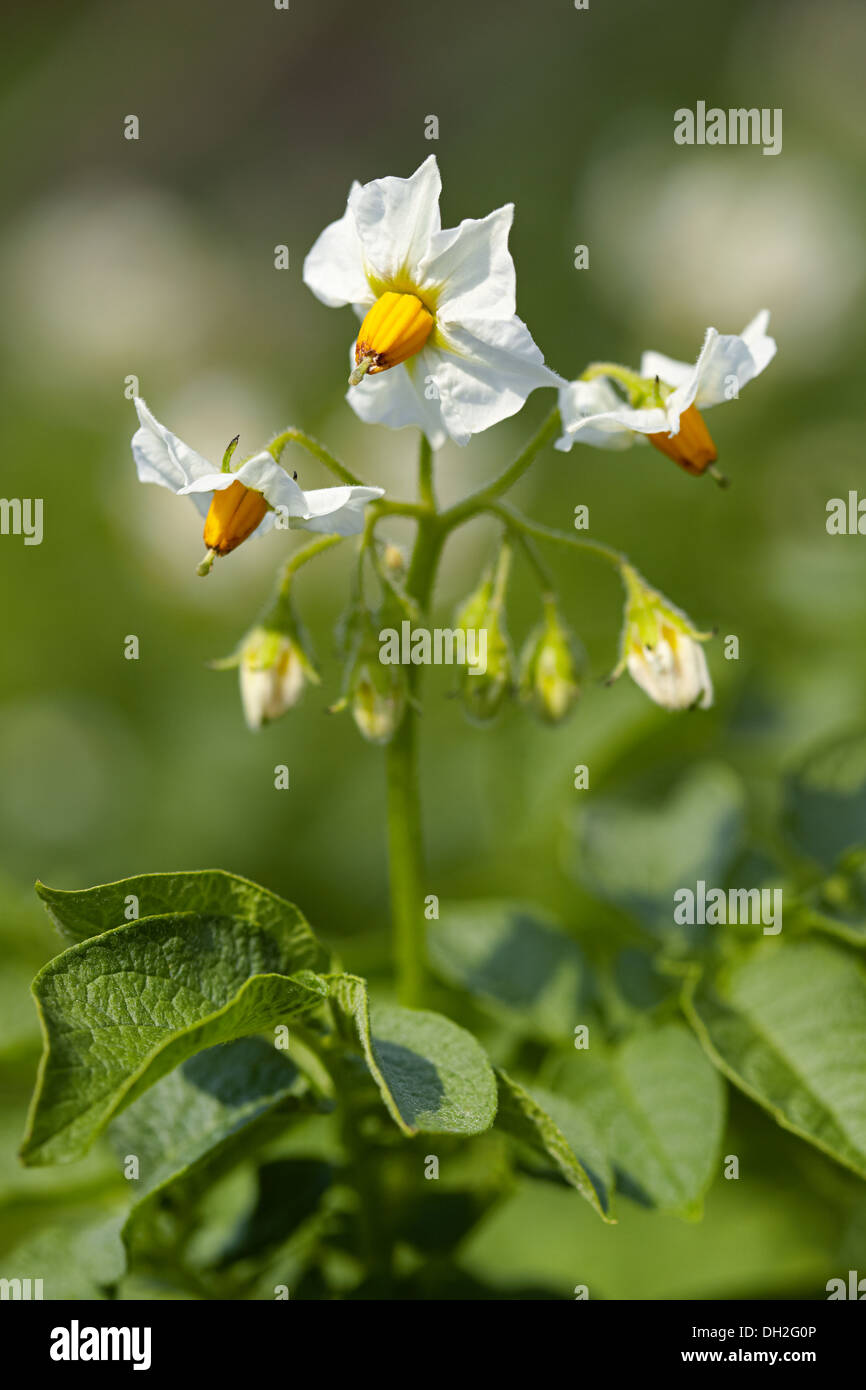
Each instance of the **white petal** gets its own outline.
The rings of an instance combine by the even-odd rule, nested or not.
[[[382,424],[391,428],[416,427],[423,431],[434,449],[441,448],[448,436],[443,421],[433,374],[439,359],[426,349],[409,361],[371,377],[367,375],[358,386],[349,388],[346,399],[359,418],[368,423]]]
[[[524,323],[514,316],[504,320],[467,317],[460,325],[450,324],[442,332],[445,345],[427,350],[427,356],[437,360],[433,373],[444,425],[451,437],[459,444],[467,444],[471,436],[519,412],[532,390],[541,387],[560,387],[564,380],[544,364],[543,356]]]
[[[630,647],[627,656],[628,671],[635,681],[658,705],[670,710],[682,710],[694,707],[706,708],[712,704],[713,690],[704,652],[699,643],[685,634],[678,633],[673,646],[663,637],[652,651]]]
[[[242,705],[247,725],[252,730],[260,729],[267,717],[272,695],[272,678],[271,671],[251,668],[241,663],[239,677]]]
[[[561,388],[559,394],[559,405],[563,426],[563,433],[554,446],[561,451],[569,451],[575,442],[611,449],[624,449],[636,442],[638,435],[665,431],[668,427],[666,413],[660,408],[636,410],[624,404],[620,396],[606,379],[598,378],[591,381],[575,381]]]
[[[364,522],[364,508],[367,502],[384,495],[384,489],[359,485],[348,485],[305,492],[268,451],[263,451],[241,465],[236,472],[212,473],[188,485],[184,493],[212,492],[229,488],[236,480],[262,494],[272,508],[281,510],[301,528],[331,534],[349,535],[361,533]],[[272,528],[277,518],[272,510],[266,515],[254,534],[260,535]]]
[[[677,432],[679,415],[693,402],[699,408],[706,408],[729,399],[764,369],[776,354],[776,342],[766,334],[770,311],[762,310],[739,335],[721,335],[713,328],[708,328],[698,361],[693,365],[682,363],[655,352],[644,352],[641,362],[641,375],[650,378],[657,376],[663,383],[677,388],[667,403],[671,432]]]
[[[366,277],[363,249],[353,214],[348,206],[344,216],[324,229],[305,259],[303,269],[303,279],[319,300],[332,308],[347,304],[371,304],[375,297]],[[352,193],[361,187],[354,183]]]
[[[659,378],[660,382],[671,387],[678,387],[688,383],[694,371],[695,364],[676,360],[654,351],[650,350],[644,352],[641,359],[640,376],[647,379]]]
[[[414,284],[418,268],[428,253],[431,240],[441,227],[438,201],[441,190],[441,181],[435,156],[431,155],[408,179],[385,177],[361,186],[356,184],[349,195],[348,207],[354,218],[368,274],[386,283],[406,277]]]
[[[228,488],[238,480],[245,486],[261,493],[273,508],[283,507],[290,516],[304,516],[306,512],[306,500],[304,492],[286,471],[276,462],[268,451],[263,451],[246,461],[234,472],[212,472],[193,481],[180,491],[183,495],[201,492],[211,493]]]
[[[480,219],[465,219],[458,227],[438,232],[432,240],[429,255],[420,269],[419,287],[435,294],[437,316],[446,324],[469,317],[511,318],[516,312],[516,278],[514,264],[508,248],[508,238],[513,219],[514,205],[509,204]]]
[[[357,485],[309,491],[305,494],[306,514],[299,524],[306,530],[344,536],[359,534],[364,528],[364,510],[368,503],[384,495],[384,489]]]
[[[774,357],[777,350],[776,341],[766,333],[769,322],[770,314],[768,310],[761,310],[743,331],[740,335],[748,347],[755,364],[754,376],[760,374]]]
[[[212,465],[154,418],[142,398],[136,397],[134,402],[140,421],[140,427],[133,437],[132,448],[140,481],[160,484],[177,493],[189,482],[214,470]]]

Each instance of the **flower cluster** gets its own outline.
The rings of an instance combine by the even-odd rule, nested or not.
[[[389,177],[351,186],[344,214],[323,230],[304,261],[304,281],[324,305],[352,307],[361,322],[350,348],[348,403],[362,421],[421,431],[420,501],[399,502],[361,481],[307,434],[291,428],[235,466],[236,437],[217,468],[156,420],[141,398],[134,401],[140,422],[131,444],[139,478],[191,498],[204,519],[202,575],[249,538],[274,529],[304,529],[321,537],[288,560],[273,606],[224,664],[239,668],[244,715],[254,729],[290,709],[318,675],[289,597],[294,571],[341,537],[361,536],[356,588],[344,627],[347,672],[343,696],[334,708],[350,707],[364,737],[387,743],[417,698],[413,676],[378,661],[376,634],[387,608],[415,613],[429,606],[438,555],[451,529],[484,512],[499,516],[505,527],[498,557],[456,616],[457,631],[484,634],[484,669],[463,669],[459,691],[469,717],[487,723],[513,695],[547,722],[558,723],[574,708],[583,684],[583,658],[530,538],[548,539],[592,551],[618,566],[627,594],[620,657],[611,680],[626,670],[651,699],[666,709],[708,708],[714,695],[700,633],[683,613],[642,579],[627,558],[603,544],[535,527],[499,500],[547,442],[569,452],[576,442],[614,450],[647,441],[693,477],[708,473],[723,482],[703,411],[732,398],[768,365],[777,350],[763,310],[736,336],[709,328],[694,365],[646,351],[637,370],[613,362],[593,362],[571,381],[551,369],[516,311],[516,270],[508,247],[513,205],[447,229],[441,226],[439,169],[432,155],[407,179]],[[449,440],[459,445],[518,412],[539,387],[556,390],[557,406],[533,442],[501,477],[446,512],[437,508],[433,483],[433,452]],[[514,543],[521,544],[542,586],[542,617],[516,660],[505,623],[505,594]],[[287,443],[296,443],[338,476],[339,486],[305,490],[280,460]],[[416,547],[408,568],[396,547],[375,533],[380,522],[392,515],[410,515],[417,523]],[[377,609],[364,599],[364,571],[371,561],[382,597]]]

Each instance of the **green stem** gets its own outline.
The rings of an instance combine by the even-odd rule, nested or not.
[[[386,751],[387,816],[390,875],[390,897],[398,996],[405,1007],[418,1007],[423,1003],[426,961],[423,908],[425,883],[423,840],[418,774],[418,706],[422,668],[413,665],[408,671],[409,695],[406,711]],[[438,514],[428,509],[419,517],[416,538],[406,582],[406,590],[422,610],[428,609],[445,533]],[[429,444],[423,439],[419,459],[419,491],[433,499]]]
[[[442,523],[450,530],[486,508],[512,487],[517,480],[527,471],[539,453],[554,437],[562,426],[559,411],[556,407],[546,419],[535,435],[514,462],[490,483],[465,498],[441,514]]]
[[[422,434],[419,452],[419,496],[422,504],[432,511],[436,511],[436,503],[433,478],[432,455],[432,449],[429,441],[426,436]]]
[[[599,377],[606,377],[612,381],[618,381],[628,393],[628,398],[633,407],[652,399],[653,404],[664,404],[658,378],[654,382],[628,367],[621,367],[617,361],[592,361],[580,374],[580,381],[594,381]]]
[[[369,1273],[388,1277],[391,1267],[391,1243],[387,1234],[387,1222],[383,1217],[385,1202],[376,1165],[376,1153],[363,1136],[361,1124],[364,1101],[357,1088],[357,1079],[352,1070],[352,1060],[338,1036],[325,1042],[315,1038],[308,1029],[299,1026],[296,1030],[303,1045],[310,1053],[327,1079],[337,1110],[340,1137],[346,1160],[346,1181],[356,1192],[359,1245]]]
[[[540,585],[544,597],[555,597],[556,585],[550,570],[542,558],[531,538],[509,519],[503,517],[513,540],[519,547],[534,573]]]
[[[575,536],[538,523],[532,522],[510,507],[502,503],[489,506],[485,509],[503,520],[511,527],[530,537],[594,553],[616,567],[621,573],[628,562],[626,556],[605,543]]]
[[[287,594],[294,574],[307,563],[318,555],[338,544],[345,537],[335,534],[319,538],[298,550],[285,562],[281,572],[278,589],[278,593],[281,598]]]
[[[362,485],[360,480],[338,460],[319,442],[299,429],[289,428],[278,435],[267,445],[268,450],[278,463],[284,447],[290,443],[296,443],[305,449],[343,482],[350,485]]]

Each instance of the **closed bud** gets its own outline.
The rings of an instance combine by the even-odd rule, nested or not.
[[[308,651],[306,635],[295,613],[288,592],[280,595],[267,616],[251,629],[231,656],[211,663],[214,669],[238,669],[242,705],[248,728],[255,730],[276,719],[298,703],[307,684],[319,684],[319,677]]]
[[[342,696],[331,708],[332,714],[349,708],[360,733],[367,741],[380,745],[388,744],[402,721],[408,698],[408,680],[404,666],[380,662],[379,632],[383,622],[376,621],[370,611],[357,604],[350,608],[341,623],[341,644],[349,654]]]
[[[554,599],[545,599],[545,615],[541,623],[529,636],[522,651],[519,684],[521,697],[543,721],[553,724],[559,723],[567,716],[580,695],[579,669],[580,664],[576,642],[573,635],[561,621]]]
[[[353,717],[360,732],[367,741],[380,745],[389,743],[401,722],[405,711],[407,699],[407,686],[406,673],[401,666],[393,665],[385,666],[374,656],[359,662],[355,670],[349,694],[349,701]]]
[[[398,580],[404,577],[406,570],[406,559],[403,550],[393,542],[389,542],[385,545],[382,555],[382,561],[386,571],[391,579]]]
[[[466,661],[461,676],[459,690],[466,713],[475,722],[486,723],[494,719],[513,689],[513,653],[504,618],[504,599],[511,554],[509,547],[503,545],[495,573],[485,575],[478,588],[456,614],[455,625],[464,635]]]
[[[298,703],[307,682],[318,683],[318,676],[298,641],[284,632],[262,626],[253,629],[244,641],[239,654],[239,674],[242,705],[248,726],[255,730],[277,718]]]

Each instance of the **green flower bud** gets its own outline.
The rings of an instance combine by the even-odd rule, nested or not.
[[[559,723],[567,716],[580,695],[580,660],[575,638],[561,620],[554,599],[545,599],[545,617],[529,636],[522,651],[519,684],[521,697],[543,721],[552,724]]]
[[[511,553],[507,546],[503,546],[494,576],[489,572],[484,576],[478,588],[460,608],[455,616],[455,625],[465,636],[467,662],[461,674],[459,689],[465,712],[474,722],[487,723],[496,717],[512,689],[513,655],[504,617],[504,598]]]
[[[333,714],[349,707],[359,731],[366,740],[381,745],[388,744],[402,721],[408,698],[408,676],[401,665],[387,664],[380,661],[379,631],[383,623],[367,610],[357,603],[352,605],[341,623],[341,640],[348,657],[343,693],[339,701],[330,708]]]
[[[400,724],[405,712],[407,697],[407,682],[403,667],[382,665],[377,656],[359,663],[354,674],[350,696],[351,711],[359,731],[366,740],[379,745],[389,743]]]

